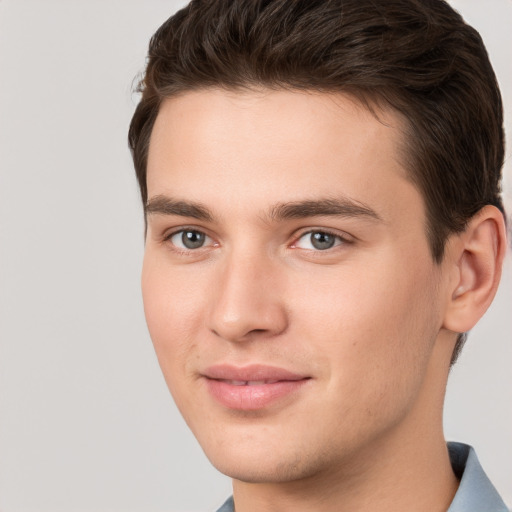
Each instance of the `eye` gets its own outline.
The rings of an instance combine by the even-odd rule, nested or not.
[[[202,232],[197,230],[189,229],[183,229],[172,234],[167,238],[173,245],[179,249],[186,250],[192,250],[201,248],[206,245],[210,245],[212,243],[212,239]]]
[[[319,230],[317,231],[311,231],[304,234],[294,243],[294,247],[310,250],[321,251],[327,250],[344,243],[350,242],[341,236],[328,232]]]

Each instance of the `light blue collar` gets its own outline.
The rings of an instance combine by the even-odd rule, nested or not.
[[[449,442],[448,448],[453,469],[455,473],[460,479],[459,487],[450,507],[447,512],[508,512],[508,509],[483,470],[479,462],[475,451],[471,446],[460,443]]]

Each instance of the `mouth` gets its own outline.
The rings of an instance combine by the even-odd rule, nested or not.
[[[217,365],[207,369],[203,374],[209,394],[215,401],[224,407],[230,409],[247,411],[264,409],[274,404],[293,399],[299,391],[312,377],[301,375],[281,368],[259,365],[254,365],[243,367],[237,367],[229,365]]]
[[[234,380],[220,379],[216,379],[214,380],[218,380],[221,382],[235,386],[256,386],[268,384],[273,384],[281,381],[275,380],[260,380],[248,381]]]

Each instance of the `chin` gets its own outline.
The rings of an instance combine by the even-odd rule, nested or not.
[[[300,480],[309,476],[315,473],[314,471],[306,471],[301,461],[276,461],[262,460],[262,457],[233,461],[224,460],[220,461],[214,461],[210,459],[215,468],[222,473],[236,480],[248,483],[285,483]]]
[[[212,464],[217,470],[233,479],[249,483],[284,483],[296,481],[311,477],[322,472],[324,466],[329,460],[328,454],[310,453],[303,449],[287,446],[283,442],[280,447],[270,444],[262,448],[262,442],[257,442],[254,447],[246,444],[233,442],[229,447],[217,445],[217,449],[212,450],[207,447],[203,447],[206,455]]]

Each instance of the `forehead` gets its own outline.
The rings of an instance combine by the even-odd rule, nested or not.
[[[357,138],[360,147],[364,142],[378,143],[394,153],[402,138],[402,120],[399,114],[372,104],[372,112],[352,95],[338,93],[323,93],[315,91],[304,91],[259,89],[238,91],[213,88],[187,92],[165,99],[162,103],[151,135],[150,146],[155,151],[162,142],[166,147],[175,140],[180,144],[182,140],[192,141],[201,140],[201,149],[207,149],[209,141],[211,146],[226,145],[245,145],[246,149],[258,147],[268,152],[274,149],[284,152],[292,146],[295,153],[301,152],[296,144],[306,137],[310,143],[303,147],[304,152],[319,147],[319,143],[324,143],[324,151],[332,141],[342,150]]]
[[[209,203],[228,198],[230,206],[237,201],[263,208],[263,203],[300,200],[315,196],[344,195],[365,203],[372,202],[384,211],[395,201],[393,197],[405,190],[410,195],[412,189],[400,160],[402,141],[401,118],[392,112],[378,110],[376,116],[349,95],[264,89],[244,92],[207,89],[187,93],[165,100],[162,104],[152,132],[149,150],[147,179],[149,196],[163,194]]]

